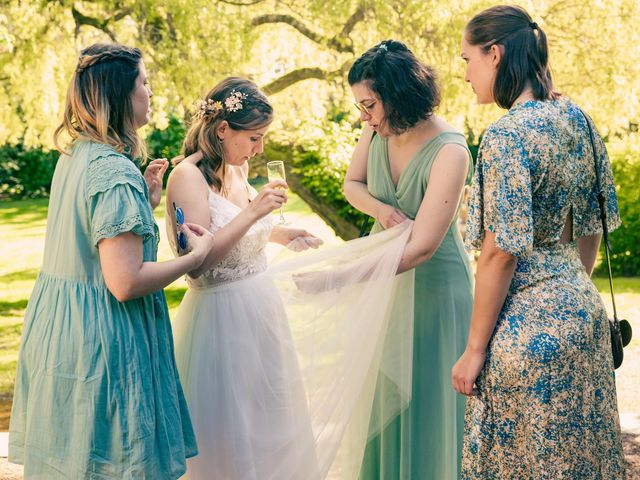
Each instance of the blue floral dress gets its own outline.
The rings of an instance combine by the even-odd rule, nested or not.
[[[624,478],[624,466],[607,315],[599,294],[581,262],[576,243],[558,244],[566,218],[573,215],[573,239],[601,232],[593,154],[585,119],[576,105],[566,98],[552,101],[532,101],[517,105],[488,129],[480,147],[467,224],[467,247],[479,249],[486,230],[494,233],[497,247],[517,258],[516,270],[488,347],[486,363],[478,381],[479,395],[467,401],[462,471],[462,479],[611,480]],[[596,139],[596,154],[606,201],[608,226],[611,231],[620,224],[612,173],[604,145],[592,126]]]
[[[9,461],[24,464],[25,479],[176,479],[185,472],[185,458],[196,454],[195,438],[175,365],[171,328],[163,290],[126,302],[119,302],[107,289],[100,265],[98,241],[126,232],[142,237],[143,261],[156,261],[157,229],[149,203],[147,187],[139,170],[133,162],[106,145],[80,140],[73,147],[70,156],[62,155],[56,167],[51,191],[43,264],[30,298],[23,326],[9,436]]]

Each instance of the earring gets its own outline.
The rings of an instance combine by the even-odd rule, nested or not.
[[[221,144],[223,142],[223,138],[218,137],[218,140]]]

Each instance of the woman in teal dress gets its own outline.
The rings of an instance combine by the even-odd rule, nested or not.
[[[494,103],[509,111],[487,129],[479,150],[467,226],[467,245],[481,251],[477,268],[474,306],[467,348],[453,369],[454,389],[468,396],[461,478],[483,480],[622,480],[625,476],[607,312],[590,276],[597,254],[602,228],[598,195],[602,191],[609,231],[620,225],[615,189],[606,149],[591,121],[574,102],[555,92],[547,62],[548,53],[545,33],[522,8],[500,5],[477,14],[467,26],[462,43],[462,57],[467,63],[466,79],[472,85],[479,103]],[[594,132],[594,148],[589,133]]]
[[[158,235],[152,212],[159,201],[166,161],[153,161],[143,176],[132,160],[141,156],[143,149],[135,130],[148,122],[150,95],[140,50],[119,45],[94,45],[82,51],[69,91],[63,124],[57,130],[55,140],[62,131],[69,134],[73,142],[57,163],[52,185],[43,264],[28,305],[22,334],[10,426],[9,461],[24,464],[25,479],[176,479],[185,472],[185,458],[197,454],[194,436],[175,366],[171,331],[163,287],[200,265],[212,242],[211,235],[194,225],[197,235],[183,227],[192,249],[188,254],[169,262],[155,263]]]
[[[456,223],[458,208],[464,187],[471,173],[471,158],[463,135],[432,113],[440,100],[434,72],[419,61],[404,44],[389,39],[370,49],[355,62],[349,73],[349,82],[365,125],[348,170],[344,186],[345,195],[352,205],[376,219],[373,232],[389,228],[408,219],[414,219],[415,223],[400,264],[400,272],[413,269],[415,277],[414,300],[412,395],[409,405],[398,414],[384,411],[394,404],[392,388],[387,388],[388,379],[380,374],[372,414],[372,425],[382,423],[382,430],[371,430],[360,475],[363,480],[427,479],[454,480],[458,474],[463,429],[464,399],[450,388],[450,369],[464,349],[472,303],[472,282],[469,264]]]

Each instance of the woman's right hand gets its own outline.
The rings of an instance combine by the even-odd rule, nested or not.
[[[205,228],[198,224],[186,223],[180,226],[181,231],[187,236],[187,241],[189,253],[197,259],[197,263],[194,267],[194,269],[199,267],[213,247],[214,235]]]
[[[381,204],[375,216],[376,220],[386,229],[393,227],[404,222],[407,218],[405,214],[401,211],[389,205],[385,204]]]
[[[287,200],[286,190],[288,186],[284,180],[273,180],[265,185],[251,202],[246,209],[253,217],[256,221],[282,206]]]

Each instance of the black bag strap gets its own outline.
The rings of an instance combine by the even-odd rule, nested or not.
[[[610,260],[610,253],[611,247],[606,217],[605,196],[602,187],[599,167],[597,157],[594,137],[589,117],[581,110],[580,110],[586,122],[592,147],[594,162],[596,179],[596,183],[598,191],[598,202],[600,210],[600,217],[602,224],[605,255],[608,268],[608,274],[612,303],[615,328],[619,329],[619,324],[615,302],[614,291],[612,279],[612,272]]]

